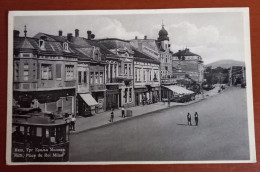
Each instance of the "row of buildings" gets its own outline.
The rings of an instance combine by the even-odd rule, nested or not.
[[[203,77],[203,62],[201,57],[191,52],[187,48],[174,53],[170,49],[170,42],[168,33],[162,24],[158,39],[148,39],[146,35],[143,39],[135,37],[133,40],[123,40],[114,38],[102,39],[95,39],[95,35],[91,31],[87,31],[87,38],[81,37],[78,29],[75,29],[75,34],[69,33],[65,36],[60,29],[57,35],[52,35],[44,33],[39,33],[32,37],[27,37],[26,27],[22,37],[19,31],[14,30],[13,63],[13,102],[22,108],[39,108],[44,112],[52,112],[73,113],[84,116],[93,114],[114,108],[138,106],[145,102],[154,103],[167,96],[168,92],[174,91],[170,86],[178,84],[178,80],[191,80],[201,84]]]

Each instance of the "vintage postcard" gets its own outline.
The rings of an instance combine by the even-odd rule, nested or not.
[[[129,10],[60,11],[10,11],[8,27],[9,48],[7,135],[6,162],[10,165],[46,164],[161,164],[208,163],[256,163],[251,65],[249,8],[204,8],[198,9]]]

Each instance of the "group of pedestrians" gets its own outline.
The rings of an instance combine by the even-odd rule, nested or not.
[[[114,120],[114,109],[112,109],[110,115],[110,120],[108,121],[113,122]],[[121,112],[121,117],[124,118],[126,117],[126,114],[125,109],[126,108],[122,107]]]
[[[199,122],[198,114],[196,111],[194,115],[195,125],[198,126],[198,120]],[[189,124],[191,127],[192,124],[191,119],[191,115],[189,112],[187,115],[188,126]]]
[[[76,116],[74,114],[70,114],[69,117],[65,118],[66,123],[69,123],[69,128],[71,131],[75,131]]]

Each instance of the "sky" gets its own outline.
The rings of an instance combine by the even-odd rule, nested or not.
[[[183,49],[189,48],[191,52],[198,54],[203,58],[205,64],[220,60],[234,60],[245,61],[244,52],[244,39],[243,12],[221,12],[215,13],[190,13],[146,14],[134,14],[108,15],[84,15],[70,16],[16,16],[14,19],[14,29],[19,30],[22,37],[25,24],[27,27],[27,36],[31,37],[40,32],[46,33],[54,35],[58,35],[58,30],[62,30],[64,36],[68,33],[75,33],[75,29],[80,29],[79,33],[81,37],[87,37],[87,30],[91,30],[95,35],[97,39],[104,38],[134,39],[135,37],[142,38],[146,35],[150,39],[157,39],[159,31],[163,22],[165,29],[167,30],[171,45],[171,51],[176,52]]]

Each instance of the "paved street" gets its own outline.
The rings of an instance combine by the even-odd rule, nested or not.
[[[129,120],[94,130],[72,135],[71,134],[70,153],[70,161],[145,161],[198,160],[242,160],[249,159],[248,129],[247,121],[246,98],[246,89],[237,88],[231,87],[220,94],[197,103],[185,106],[179,106],[142,116]],[[187,126],[186,116],[188,112],[191,112],[193,125],[194,125],[194,113],[197,111],[199,115],[199,126],[191,126]]]

